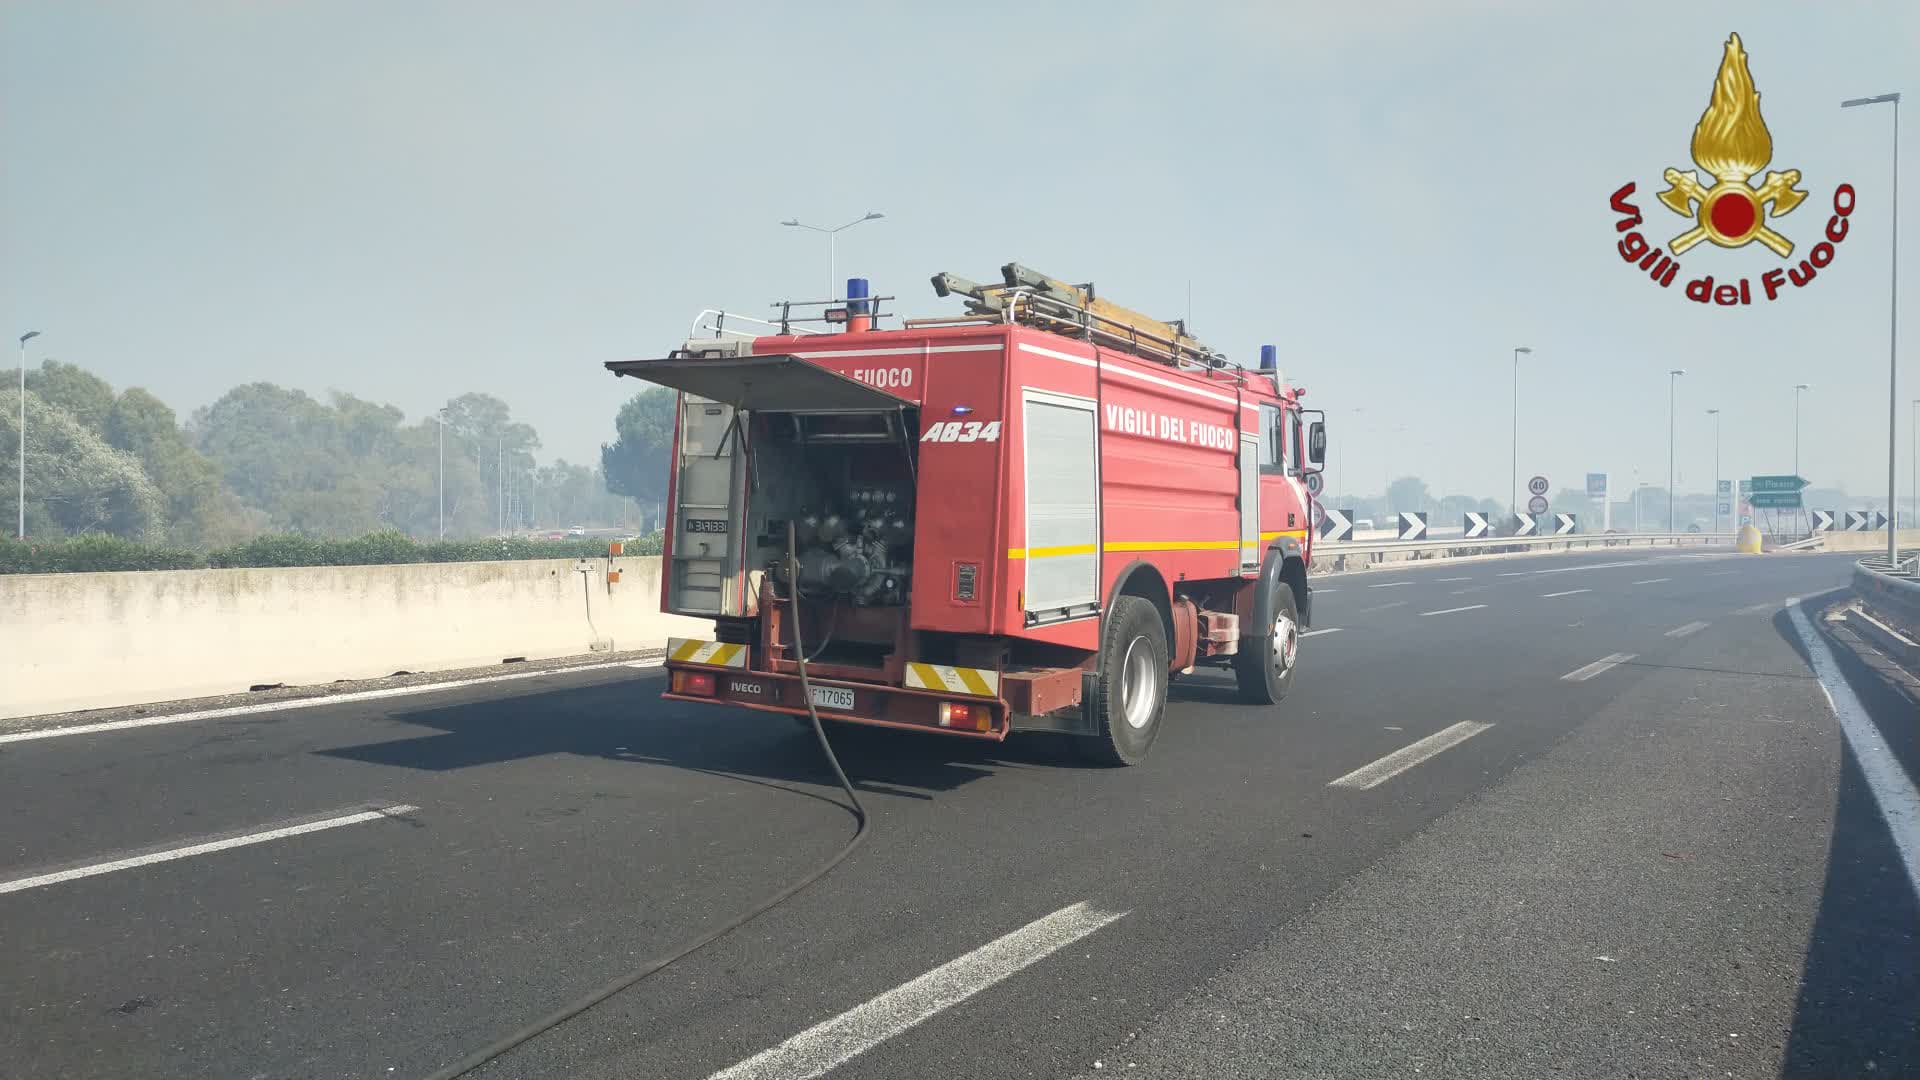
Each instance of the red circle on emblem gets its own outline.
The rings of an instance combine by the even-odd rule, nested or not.
[[[1713,229],[1729,239],[1745,238],[1753,229],[1758,219],[1758,211],[1751,196],[1742,191],[1733,190],[1716,197],[1708,210],[1708,219]]]

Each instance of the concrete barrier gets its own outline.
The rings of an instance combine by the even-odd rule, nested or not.
[[[712,623],[658,612],[660,557],[631,557],[611,560],[622,580],[607,583],[608,560],[545,560],[363,566],[26,575],[0,575],[0,718],[242,692],[262,683],[295,685],[497,664],[509,658],[543,659],[590,653],[596,644],[619,651],[659,646],[670,636],[709,636]]]
[[[1821,534],[1824,538],[1822,548],[1827,551],[1866,552],[1885,551],[1887,542],[1886,529],[1862,532],[1830,531]],[[1920,529],[1902,528],[1896,535],[1897,546],[1902,549],[1920,547]]]

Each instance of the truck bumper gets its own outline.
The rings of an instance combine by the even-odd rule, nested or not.
[[[1007,703],[997,698],[836,679],[810,677],[816,710],[822,719],[999,741],[1007,736],[1010,715]],[[798,675],[668,659],[665,666],[670,681],[662,699],[726,705],[803,717],[809,714]]]

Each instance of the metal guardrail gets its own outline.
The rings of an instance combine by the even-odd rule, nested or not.
[[[1334,560],[1343,569],[1348,558],[1371,556],[1369,562],[1397,561],[1377,557],[1392,554],[1404,554],[1413,560],[1456,558],[1469,555],[1510,554],[1528,551],[1578,550],[1600,548],[1725,545],[1735,541],[1735,533],[1579,533],[1557,536],[1457,538],[1414,541],[1380,540],[1349,542],[1315,542],[1312,561]]]
[[[1873,616],[1914,640],[1920,640],[1920,549],[1900,551],[1897,563],[1890,566],[1884,555],[1860,559],[1855,564],[1852,586],[1857,597]]]

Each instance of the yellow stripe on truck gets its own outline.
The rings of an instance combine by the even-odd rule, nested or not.
[[[670,638],[667,647],[668,659],[674,662],[699,664],[732,668],[744,668],[746,659],[746,645],[692,639]]]
[[[912,688],[988,697],[998,697],[999,674],[992,670],[910,662],[906,665],[905,685]]]
[[[1219,541],[1114,541],[1105,543],[1101,549],[1108,553],[1169,552],[1194,551],[1232,550],[1248,545],[1238,540]],[[1094,553],[1096,549],[1093,544],[1045,547],[1011,548],[1006,551],[1009,560],[1034,559]],[[1261,543],[1282,537],[1305,537],[1307,530],[1286,530],[1261,533]]]

